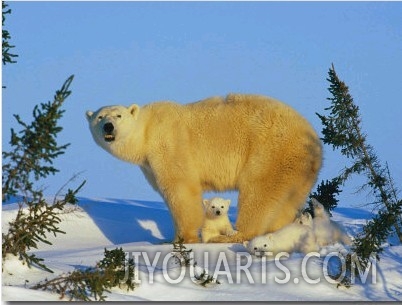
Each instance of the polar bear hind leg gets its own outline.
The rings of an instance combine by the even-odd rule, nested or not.
[[[243,180],[239,182],[239,191],[238,216],[236,224],[237,234],[233,236],[220,236],[211,240],[212,242],[237,243],[252,239],[256,236],[276,231],[288,224],[293,222],[299,209],[303,206],[308,195],[315,182],[319,169],[321,165],[321,161],[310,149],[306,149],[303,154],[294,158],[294,162],[287,163],[287,159],[277,162],[273,162],[273,166],[266,168],[264,172],[260,171],[250,170],[248,176],[245,172]],[[315,153],[320,153],[320,147],[317,145]]]

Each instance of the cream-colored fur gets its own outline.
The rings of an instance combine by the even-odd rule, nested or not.
[[[311,227],[296,223],[292,223],[273,233],[268,233],[268,234],[256,237],[249,242],[244,242],[245,245],[250,253],[258,256],[269,255],[270,251],[274,256],[281,252],[291,253],[296,252],[302,252],[306,254],[311,252],[318,251],[318,247],[315,241],[314,235]]]
[[[211,240],[215,242],[240,242],[268,232],[273,232],[292,222],[298,209],[302,206],[315,181],[321,165],[322,153],[320,140],[311,125],[299,114],[289,106],[271,98],[255,95],[231,94],[225,97],[215,97],[194,103],[185,105],[169,102],[152,103],[142,107],[135,104],[129,107],[119,106],[104,107],[95,112],[86,112],[93,138],[100,146],[113,155],[125,161],[139,165],[149,183],[163,196],[172,214],[176,231],[176,240],[180,235],[186,243],[199,242],[198,233],[203,221],[202,197],[203,191],[239,190],[238,213],[236,227],[239,232],[232,236],[219,236]]]
[[[306,212],[302,214],[295,219],[294,223],[305,225],[311,227],[309,228],[313,228],[313,219],[310,213]]]
[[[329,215],[322,204],[317,200],[313,197],[312,201],[314,209],[313,228],[314,234],[316,238],[317,243],[320,247],[339,242],[349,246],[352,242],[350,238],[339,224],[331,220]]]
[[[204,221],[201,232],[202,242],[206,243],[212,238],[220,235],[231,236],[237,233],[233,228],[228,217],[228,211],[230,203],[230,200],[226,200],[218,197],[215,197],[210,200],[204,198],[203,203],[205,212],[205,216]]]

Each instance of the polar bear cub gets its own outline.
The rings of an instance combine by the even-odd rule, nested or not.
[[[211,239],[217,236],[222,235],[231,236],[237,233],[233,228],[228,217],[228,212],[229,206],[231,202],[229,199],[227,200],[217,197],[215,197],[209,200],[207,199],[203,199],[203,204],[205,213],[204,222],[201,230],[202,242],[207,243]]]
[[[295,219],[294,223],[295,223],[308,226],[311,228],[313,228],[313,219],[310,213],[306,212],[304,213],[303,213]]]
[[[349,246],[352,242],[350,238],[339,224],[334,221],[330,220],[330,217],[328,213],[320,202],[313,197],[312,200],[314,210],[313,229],[314,233],[317,243],[320,247],[339,242]]]
[[[297,223],[292,223],[273,233],[269,233],[265,235],[257,236],[249,242],[244,242],[244,244],[250,253],[257,256],[270,255],[269,251],[274,256],[281,252],[285,252],[289,253],[296,252],[301,252],[306,253],[318,251],[318,247],[316,243],[312,229],[310,226]]]

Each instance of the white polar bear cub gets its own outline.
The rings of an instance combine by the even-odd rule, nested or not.
[[[285,252],[289,253],[296,252],[301,252],[306,253],[318,251],[318,247],[316,243],[312,229],[310,226],[297,223],[292,223],[273,233],[268,233],[268,234],[256,237],[249,242],[244,243],[250,253],[257,256],[272,255],[268,252],[271,252],[273,256],[281,252]]]
[[[210,200],[206,199],[203,200],[203,204],[205,212],[204,222],[201,230],[202,240],[203,243],[207,243],[211,239],[217,236],[222,235],[231,236],[237,233],[233,228],[228,217],[228,211],[231,201],[223,199],[224,198],[215,197]]]
[[[313,228],[313,219],[310,213],[306,212],[305,212],[295,219],[294,223],[295,223],[308,226],[311,228]]]
[[[335,222],[331,220],[329,215],[322,204],[313,197],[312,200],[314,211],[313,228],[314,234],[316,238],[317,243],[320,247],[339,242],[349,246],[352,242],[349,236],[345,232],[341,226]]]

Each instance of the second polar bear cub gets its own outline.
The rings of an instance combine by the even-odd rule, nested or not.
[[[217,197],[215,197],[210,200],[206,199],[203,200],[203,204],[205,212],[204,222],[201,230],[202,240],[203,243],[207,243],[210,239],[220,235],[232,236],[237,233],[233,228],[228,217],[228,212],[229,206],[231,202],[229,199],[227,200]]]
[[[301,252],[306,253],[318,251],[318,247],[315,241],[315,238],[311,226],[298,223],[292,223],[275,232],[256,237],[249,242],[244,242],[244,246],[246,246],[249,252],[257,256],[271,255],[270,252],[274,256],[281,252],[285,252],[289,253],[296,252]]]
[[[297,223],[303,225],[310,226],[308,227],[313,228],[313,219],[310,213],[308,212],[304,212],[306,213],[303,213],[295,219],[294,223]]]
[[[329,215],[322,204],[314,198],[312,198],[312,202],[314,210],[313,228],[314,234],[316,238],[317,243],[320,247],[335,243],[340,242],[346,245],[351,245],[352,241],[341,226],[334,221],[331,220]]]

